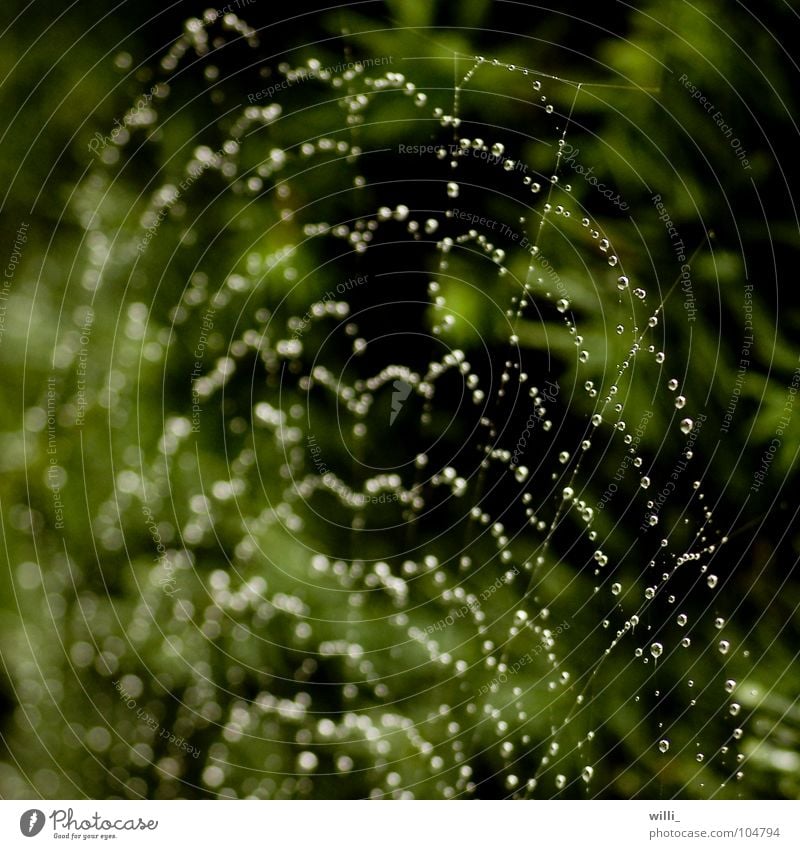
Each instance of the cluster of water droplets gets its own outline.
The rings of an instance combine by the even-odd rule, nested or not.
[[[717,684],[692,681],[684,654],[704,651],[706,620],[694,623],[680,604],[705,592],[704,609],[717,611],[719,537],[694,453],[699,408],[682,391],[680,351],[665,351],[662,295],[629,271],[612,237],[576,197],[561,159],[581,87],[478,56],[449,95],[424,93],[398,71],[357,64],[339,73],[318,60],[280,67],[276,96],[232,112],[223,139],[197,142],[177,178],[161,182],[84,275],[84,289],[99,293],[113,261],[129,276],[122,335],[97,404],[111,406],[121,439],[141,435],[115,451],[114,485],[92,519],[103,557],[121,556],[132,533],[164,547],[155,564],[144,555],[129,565],[142,598],[124,623],[129,645],[115,644],[103,662],[144,700],[169,689],[180,703],[173,725],[202,752],[199,762],[164,750],[147,726],[131,728],[136,753],[118,767],[130,782],[143,773],[175,789],[184,780],[221,795],[279,797],[350,793],[377,797],[602,794],[613,780],[604,745],[616,738],[640,775],[657,776],[680,749],[697,749],[698,783],[740,773],[739,723],[722,742],[700,731],[721,704]],[[394,110],[431,117],[438,126],[429,164],[438,168],[439,207],[418,208],[373,185],[367,120],[389,97]],[[481,129],[470,96],[488,70],[525,78],[527,115],[551,141],[547,167],[537,169],[486,121]],[[258,47],[257,35],[238,17],[193,19],[160,66],[171,73],[192,53],[203,58],[231,33]],[[299,86],[341,106],[343,126],[287,143],[281,130]],[[116,168],[135,144],[158,144],[165,134],[171,87],[164,81],[146,116],[137,115],[105,160]],[[656,463],[647,409],[636,403],[638,371],[658,378],[651,402],[675,409],[664,445],[684,444],[676,457]],[[162,400],[162,428],[138,420],[136,372],[179,376]],[[89,178],[78,201],[89,245],[108,239],[100,200],[113,178],[103,172]],[[226,215],[209,245],[200,218],[206,191]],[[544,321],[573,353],[535,350]],[[688,479],[698,467],[689,502],[677,510],[670,480]],[[717,616],[719,670],[738,648]],[[488,189],[500,176],[510,215],[500,223]],[[137,668],[138,650],[159,643],[162,669]],[[736,681],[724,675],[729,718],[742,720]],[[589,334],[596,305],[608,305],[608,338]],[[222,277],[209,256],[235,243],[239,251]],[[581,286],[561,267],[564,245],[586,272]],[[646,720],[626,729],[627,703],[643,701]],[[317,181],[342,191],[344,207],[314,193]],[[460,178],[466,167],[485,170],[485,185]],[[683,707],[679,716],[658,709],[667,694]],[[392,266],[398,243],[411,257],[403,269]],[[610,676],[620,693],[595,691]],[[204,77],[215,83],[220,71],[209,63]],[[212,100],[227,103],[223,88],[213,86]],[[191,269],[176,288],[177,268]]]

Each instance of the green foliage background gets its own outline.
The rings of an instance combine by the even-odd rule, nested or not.
[[[170,469],[156,448],[165,420],[188,412],[187,382],[202,309],[173,329],[171,308],[182,299],[192,264],[173,249],[185,223],[166,219],[132,277],[125,263],[107,265],[95,303],[87,379],[91,400],[82,429],[60,408],[58,458],[67,473],[64,533],[55,530],[42,416],[53,359],[72,362],[86,298],[80,283],[114,249],[107,240],[86,238],[86,210],[101,209],[104,231],[133,239],[153,188],[181,176],[186,145],[199,136],[214,150],[230,127],[227,108],[263,84],[245,47],[219,64],[237,75],[215,87],[224,97],[207,97],[201,62],[172,86],[168,127],[112,184],[86,147],[95,132],[106,133],[158,76],[157,62],[201,5],[77,3],[66,11],[36,2],[5,7],[0,96],[7,125],[2,137],[3,254],[10,255],[20,221],[31,227],[11,289],[1,347],[4,403],[0,412],[3,568],[0,572],[0,670],[1,794],[6,797],[153,796],[364,797],[385,784],[386,758],[360,728],[329,746],[295,700],[309,678],[326,693],[314,709],[342,715],[379,706],[376,694],[324,686],[306,663],[308,647],[292,611],[230,606],[217,626],[198,630],[150,578],[153,542],[137,498],[119,499],[119,470],[140,463],[147,469],[165,540],[179,528],[196,533],[193,562],[182,562],[179,582],[198,619],[208,597],[247,596],[247,582],[267,578],[271,596],[299,593],[309,610],[325,609],[329,621],[314,624],[315,643],[355,634],[375,660],[371,684],[391,675],[398,658],[381,652],[382,627],[347,627],[366,616],[348,603],[330,604],[339,584],[330,576],[308,583],[309,551],[345,551],[353,539],[306,519],[298,539],[263,520],[264,499],[282,500],[281,442],[258,441],[259,482],[237,502],[256,541],[284,570],[266,572],[257,555],[240,548],[242,517],[220,499],[205,526],[190,499],[201,489],[193,459],[207,480],[224,480],[244,441],[221,423],[249,413],[251,387],[246,369],[231,382],[222,414],[192,446],[178,440]],[[763,489],[750,489],[781,420],[798,359],[796,166],[798,70],[787,46],[800,36],[797,11],[785,2],[734,4],[720,2],[563,5],[550,9],[518,3],[388,0],[282,19],[260,1],[241,11],[253,27],[271,26],[256,53],[271,68],[316,57],[325,66],[355,57],[387,56],[445,108],[452,98],[455,53],[462,73],[476,53],[567,80],[586,81],[570,141],[629,205],[635,225],[573,174],[573,194],[593,211],[634,272],[667,293],[681,273],[651,197],[660,194],[691,254],[698,321],[685,323],[678,294],[667,298],[669,349],[682,352],[685,394],[703,403],[711,421],[696,445],[716,527],[731,537],[716,565],[725,578],[726,634],[738,648],[731,660],[747,716],[744,778],[726,782],[730,764],[708,765],[714,780],[697,770],[694,741],[719,749],[731,728],[685,718],[684,669],[662,668],[664,697],[654,716],[620,692],[637,689],[636,669],[601,666],[592,685],[593,714],[576,725],[574,742],[595,726],[594,751],[604,754],[593,784],[569,786],[566,796],[798,797],[798,611],[796,497],[800,415],[791,416]],[[287,241],[302,242],[299,226],[270,229],[283,207],[273,196],[251,207],[210,174],[181,198],[191,209],[213,199],[213,213],[197,222],[195,243],[213,245],[203,268],[212,281],[230,273],[232,255],[266,267]],[[611,322],[570,252],[552,254],[580,312],[587,349],[604,352],[578,373],[558,315],[522,327],[520,341],[535,362],[545,351],[568,387],[622,358],[605,328]],[[273,309],[282,297],[298,316],[339,278],[318,270],[327,256],[310,240],[293,258],[305,285],[293,289],[273,276],[242,310],[219,310],[208,350],[217,358],[261,308]],[[417,646],[407,646],[405,692],[422,693],[398,710],[435,746],[451,749],[449,722],[468,715],[436,715],[440,704],[458,704],[461,680],[438,686]],[[309,83],[282,92],[296,113],[274,128],[270,147],[325,133],[340,117],[340,107]],[[391,710],[383,729],[416,797],[441,797],[455,781],[436,772]],[[433,132],[387,98],[359,131],[363,149],[430,142]],[[464,744],[479,797],[512,793],[493,731],[483,727]],[[197,747],[199,758],[160,740],[130,749],[142,726],[109,682],[123,672],[146,682],[137,700],[151,718]],[[481,80],[498,127],[514,125],[525,80],[488,66]],[[551,564],[543,597],[561,599],[553,620],[591,595],[591,579],[570,561]],[[731,428],[721,437],[718,427],[736,386],[745,284],[754,285],[754,347]],[[451,291],[450,300],[499,349],[507,330],[474,293]],[[547,729],[568,702],[530,694],[531,740],[514,743],[539,758]],[[445,648],[462,648],[474,690],[492,676],[480,664],[480,642],[464,619],[447,632]],[[750,167],[745,170],[718,126],[680,81],[682,75],[707,96],[742,140]],[[599,605],[590,635],[568,631],[561,638],[568,650],[600,655],[608,642]],[[320,169],[300,185],[296,209],[338,190],[341,174]],[[698,652],[690,675],[713,691],[727,677],[715,652]],[[655,454],[676,412],[659,400],[643,446]],[[323,666],[328,681],[360,681],[364,667],[344,656]],[[299,749],[317,742],[326,753],[313,776],[293,776]],[[238,712],[269,690],[273,698],[258,729],[246,726]],[[520,139],[523,161],[544,169],[553,152],[536,140]],[[505,587],[493,597],[489,619],[513,609],[519,588]],[[664,720],[675,723],[668,762],[652,747]],[[651,409],[648,375],[627,396],[632,410]],[[638,518],[615,528],[619,556],[638,537]],[[354,562],[386,556],[383,540],[347,552]],[[575,88],[552,80],[553,101],[568,110]],[[416,582],[414,600],[422,604],[438,593],[433,580]],[[337,462],[343,459],[332,427],[317,436]],[[206,780],[209,764],[235,762],[220,782]],[[60,398],[74,394],[74,372],[59,371]],[[246,629],[268,627],[272,642],[240,638]],[[124,49],[140,71],[116,68],[114,58]],[[479,542],[471,555],[490,564],[493,545]],[[147,342],[169,348],[169,356],[141,357]],[[464,101],[465,114],[486,115],[487,102]],[[389,430],[370,434],[370,444],[393,447]],[[394,611],[389,596],[369,610],[376,618]],[[502,282],[492,278],[483,293],[502,301]],[[355,764],[344,779],[334,763],[345,754]],[[346,197],[327,202],[330,218],[348,207]],[[501,196],[487,204],[499,218],[508,204]],[[468,332],[457,341],[472,355],[478,347]],[[589,417],[589,404],[577,399],[571,414]],[[144,328],[132,303],[150,305]],[[218,240],[216,221],[237,220]],[[605,461],[609,478],[620,459],[612,451]],[[595,501],[603,493],[601,476],[590,483]],[[222,551],[237,563],[230,578]],[[264,151],[244,149],[256,163]],[[252,374],[270,384],[256,362]]]

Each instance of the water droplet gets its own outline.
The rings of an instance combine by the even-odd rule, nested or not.
[[[663,645],[659,642],[655,642],[651,644],[650,649],[651,655],[656,659],[662,655],[663,651]]]
[[[318,763],[318,758],[313,752],[305,751],[299,754],[297,759],[298,767],[302,772],[310,772],[314,770]]]
[[[662,739],[658,744],[659,751],[662,753],[666,753],[670,747],[670,742],[666,739]]]
[[[681,432],[684,434],[688,434],[692,431],[694,424],[693,420],[690,418],[686,418],[681,421],[680,426]]]

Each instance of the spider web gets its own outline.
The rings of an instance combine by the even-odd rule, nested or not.
[[[79,301],[93,311],[114,285],[120,305],[102,388],[88,406],[108,417],[111,491],[88,496],[104,589],[93,596],[120,642],[104,653],[99,686],[126,696],[96,702],[117,736],[124,726],[131,754],[108,781],[136,794],[136,779],[225,796],[501,797],[715,795],[743,776],[741,687],[730,665],[746,655],[730,634],[722,602],[724,535],[713,529],[713,494],[704,491],[703,406],[682,391],[686,365],[671,328],[670,296],[679,282],[643,272],[636,223],[612,208],[575,153],[592,122],[582,117],[589,86],[480,57],[454,57],[456,84],[428,89],[377,60],[280,66],[267,95],[244,104],[209,55],[209,37],[258,41],[242,19],[193,19],[161,64],[167,75],[144,108],[134,106],[74,203],[89,245]],[[193,100],[175,72],[185,62],[212,81],[218,119],[179,144],[179,120]],[[133,586],[138,601],[126,608],[108,587]],[[162,417],[152,422],[145,403],[158,385]]]

